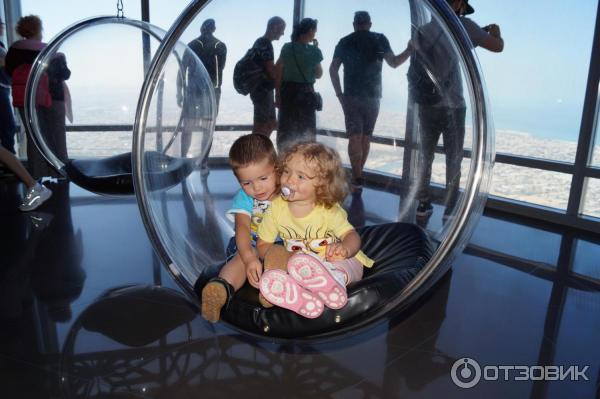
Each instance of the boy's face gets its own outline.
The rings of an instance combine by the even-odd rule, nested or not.
[[[235,173],[244,192],[251,197],[261,201],[273,199],[277,186],[277,178],[274,166],[268,157],[263,160],[238,168]]]
[[[282,171],[281,181],[281,185],[290,188],[293,193],[285,198],[291,202],[301,201],[312,202],[312,203],[316,202],[316,193],[315,184],[317,184],[318,180],[315,176],[316,172],[313,167],[306,163],[302,155],[298,154],[294,154],[286,161]]]

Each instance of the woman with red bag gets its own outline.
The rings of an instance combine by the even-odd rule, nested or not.
[[[29,15],[21,18],[17,21],[16,31],[23,39],[15,42],[11,45],[6,55],[5,66],[7,73],[11,76],[12,84],[13,105],[17,108],[22,122],[25,118],[24,107],[26,85],[32,65],[39,53],[46,45],[42,40],[42,21],[37,15]],[[60,177],[57,173],[44,158],[35,145],[32,138],[32,132],[26,131],[27,137],[27,149],[28,167],[34,179],[38,180],[45,176]],[[52,104],[52,100],[48,88],[48,78],[44,75],[37,94],[38,107],[40,111],[44,109],[49,111]]]

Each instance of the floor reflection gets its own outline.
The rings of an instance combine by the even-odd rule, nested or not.
[[[452,273],[406,314],[396,315],[355,334],[324,343],[298,342],[291,344],[254,337],[225,324],[212,325],[201,319],[154,256],[133,199],[99,197],[67,184],[51,184],[54,195],[37,215],[20,213],[16,208],[21,196],[19,184],[0,185],[0,355],[0,396],[10,398],[194,398],[253,397],[383,398],[414,397],[474,398],[537,397],[552,398],[599,396],[600,373],[600,288],[595,260],[600,259],[600,242],[596,236],[557,230],[489,213],[483,217],[464,253],[454,260]],[[525,382],[521,381],[485,382],[470,390],[461,390],[452,384],[449,372],[454,361],[468,356],[484,364],[522,364],[589,365],[588,381]],[[199,236],[223,227],[221,219],[209,220],[212,215],[223,215],[236,188],[231,174],[212,170],[208,180],[211,194],[192,193],[181,216],[182,230]],[[346,203],[357,223],[372,224],[398,206],[397,198],[365,187],[362,194]],[[441,223],[439,212],[428,223]]]

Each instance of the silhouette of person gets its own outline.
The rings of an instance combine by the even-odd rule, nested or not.
[[[0,40],[0,144],[9,151],[15,155],[15,148],[14,150],[16,126],[10,99],[10,93],[11,83],[10,78],[5,69],[5,59],[7,51],[4,43]],[[0,36],[4,36],[5,23],[0,18]]]
[[[188,47],[200,59],[208,73],[214,89],[217,111],[220,103],[223,70],[225,66],[227,51],[226,45],[214,36],[216,29],[216,24],[214,19],[207,19],[202,24],[200,30],[200,36],[188,43]],[[183,105],[183,98],[179,97],[179,103],[184,107],[183,112],[184,114],[182,136],[182,155],[187,155],[192,139],[192,131],[198,126],[201,119],[206,118],[197,108],[198,97],[203,91],[184,76],[188,75],[192,80],[195,65],[189,58],[190,54],[185,53],[183,63],[184,68],[182,72],[187,83],[186,93],[180,93],[187,96]],[[206,148],[206,154],[208,154],[212,145],[212,136],[202,132],[202,148]],[[208,166],[208,155],[201,161],[201,176],[207,176],[209,171]]]
[[[252,133],[257,133],[269,136],[277,126],[277,122],[275,109],[274,90],[276,76],[276,72],[274,62],[274,50],[272,45],[272,41],[279,40],[284,33],[286,26],[285,22],[281,17],[275,16],[268,20],[266,31],[264,35],[256,40],[251,49],[255,55],[255,62],[263,67],[264,73],[264,79],[250,94],[254,109],[253,128]]]
[[[276,91],[276,102],[279,106],[279,119],[277,137],[277,147],[280,152],[298,141],[316,141],[316,108],[310,97],[314,92],[313,83],[323,75],[321,63],[323,57],[315,37],[317,30],[317,19],[305,18],[294,27],[290,42],[285,44],[282,49],[276,65],[277,74]]]
[[[57,53],[50,61],[47,70],[48,84],[48,88],[51,99],[51,105],[49,108],[43,107],[38,107],[38,115],[40,123],[40,127],[44,135],[47,145],[52,149],[54,154],[64,163],[68,162],[67,146],[66,141],[66,125],[67,110],[66,101],[68,100],[66,84],[65,81],[70,78],[71,72],[67,65],[66,56],[62,53]]]
[[[333,59],[329,69],[330,77],[336,94],[341,104],[345,118],[346,131],[349,137],[348,150],[352,172],[352,191],[362,191],[363,179],[362,174],[369,152],[371,138],[379,112],[380,100],[382,93],[382,71],[383,59],[391,68],[396,68],[404,62],[411,55],[408,48],[401,53],[395,56],[385,35],[370,31],[372,24],[369,13],[365,11],[356,11],[353,22],[354,32],[341,39],[335,49]],[[340,85],[339,70],[342,64],[344,68],[344,91]]]
[[[22,122],[25,120],[24,108],[25,90],[32,64],[40,52],[46,45],[42,40],[42,21],[37,15],[29,15],[21,18],[17,21],[16,31],[23,39],[15,42],[10,46],[5,59],[5,67],[12,80],[12,88],[13,104],[18,110]],[[60,177],[38,150],[33,141],[32,132],[26,131],[27,137],[27,151],[28,167],[33,177],[37,180],[45,176]],[[51,100],[46,77],[42,79],[37,93],[38,105],[37,110],[51,108]]]
[[[461,74],[457,58],[452,49],[451,45],[438,22],[433,20],[416,30],[410,45],[415,48],[408,74],[409,92],[418,107],[419,133],[419,169],[417,198],[419,202],[416,213],[418,217],[429,217],[433,211],[431,203],[430,182],[435,149],[441,135],[443,139],[446,167],[446,194],[443,221],[447,220],[453,212],[458,199],[465,130],[466,105],[463,94]],[[459,17],[474,46],[479,46],[493,52],[502,52],[504,45],[498,25],[492,24],[483,28],[464,16],[475,12],[466,0],[448,0],[449,4]],[[426,69],[437,79],[433,83],[425,74]]]

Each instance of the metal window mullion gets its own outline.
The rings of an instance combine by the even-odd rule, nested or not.
[[[569,195],[569,199],[566,214],[571,217],[577,217],[580,212],[582,205],[583,192],[586,172],[591,160],[595,138],[594,124],[597,116],[598,88],[600,77],[600,4],[597,11],[588,78],[585,96],[574,168],[574,172]]]
[[[140,0],[141,2],[141,17],[142,21],[146,22],[150,22],[150,9],[149,0]]]
[[[303,17],[304,19],[305,9],[305,1],[303,0],[294,0],[293,17],[293,23],[292,25],[298,24]]]

